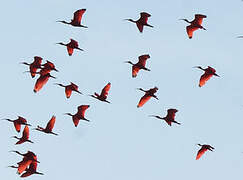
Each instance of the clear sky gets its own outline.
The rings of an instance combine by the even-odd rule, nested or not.
[[[153,180],[170,179],[201,180],[205,179],[242,180],[243,156],[242,132],[243,124],[242,115],[243,109],[242,60],[243,39],[235,38],[243,33],[243,3],[239,0],[232,1],[190,0],[153,0],[149,1],[127,0],[120,1],[104,0],[72,0],[30,1],[9,0],[2,2],[0,7],[1,27],[1,82],[2,86],[0,95],[1,103],[0,118],[16,119],[18,115],[25,117],[34,127],[38,125],[45,126],[53,114],[57,117],[54,130],[59,136],[48,135],[37,131],[30,131],[30,138],[35,144],[14,145],[17,140],[9,138],[17,134],[12,124],[6,121],[1,122],[0,174],[1,179],[12,180],[19,179],[15,169],[7,168],[8,165],[13,165],[22,159],[18,155],[7,151],[17,150],[23,153],[30,150],[36,153],[39,161],[38,171],[43,172],[45,176],[33,175],[27,179],[53,179],[64,180],[68,179],[103,180]],[[23,61],[32,62],[34,56],[40,56],[55,63],[58,72],[50,73],[58,79],[50,79],[40,92],[34,94],[33,89],[36,79],[32,79],[29,74],[23,72],[29,68],[19,63]],[[208,15],[203,24],[207,31],[197,30],[192,39],[188,39],[185,29],[186,22],[177,20],[183,17],[192,20],[197,13]],[[151,57],[147,62],[147,66],[152,72],[140,71],[136,79],[131,77],[131,66],[122,62],[128,60],[137,61],[137,56],[148,53]],[[91,122],[82,122],[75,128],[70,117],[62,114],[67,112],[76,113],[77,106],[88,103],[90,107],[86,112],[86,116]],[[203,67],[213,66],[221,77],[212,77],[202,89],[197,86],[203,71],[191,67],[199,65]],[[145,27],[142,35],[134,24],[122,20],[127,18],[138,19],[141,11],[150,13],[149,23],[155,28]],[[175,118],[182,126],[174,124],[170,127],[164,122],[147,116],[153,114],[165,116],[167,108],[175,108],[179,110]],[[75,11],[86,7],[82,22],[88,29],[73,27],[55,22],[59,20],[70,21]],[[135,88],[149,89],[155,86],[159,88],[157,94],[159,101],[152,99],[139,109],[136,106],[143,93]],[[99,92],[108,82],[112,82],[108,99],[112,104],[103,103],[88,96],[94,92]],[[67,84],[71,81],[76,83],[83,95],[73,93],[70,99],[66,99],[63,88],[54,85],[54,83]],[[73,56],[69,57],[64,46],[56,45],[57,42],[68,43],[70,38],[77,40],[84,52],[74,51]],[[198,150],[197,143],[209,144],[215,147],[215,152],[208,152],[196,162],[195,157]]]

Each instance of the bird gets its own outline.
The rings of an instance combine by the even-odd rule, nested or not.
[[[200,87],[204,86],[207,81],[214,75],[215,76],[220,77],[220,76],[216,74],[216,70],[213,68],[209,66],[208,67],[204,69],[200,66],[196,66],[193,68],[198,68],[204,71],[204,74],[200,77],[199,86]]]
[[[55,124],[56,118],[57,117],[53,116],[52,117],[47,124],[45,128],[38,126],[36,126],[38,127],[34,129],[48,134],[59,135],[53,132],[52,131],[53,128]]]
[[[201,156],[208,150],[213,151],[214,149],[215,148],[211,146],[206,144],[200,145],[202,144],[198,144],[200,147],[201,145],[201,148],[198,152],[196,158],[196,160],[200,159]]]
[[[71,40],[69,43],[65,44],[61,42],[55,44],[57,44],[62,45],[67,47],[67,51],[69,56],[72,56],[74,48],[75,49],[77,49],[81,51],[85,51],[83,49],[79,48],[78,42],[73,39],[69,39]]]
[[[104,102],[110,103],[110,102],[106,100],[108,95],[109,90],[110,90],[111,85],[110,81],[102,90],[101,94],[99,96],[99,94],[95,92],[94,95],[88,95],[90,96]]]
[[[153,27],[153,26],[148,24],[148,22],[147,24],[148,19],[151,15],[145,12],[141,12],[140,14],[140,18],[137,20],[136,21],[131,19],[124,19],[131,22],[136,23],[138,30],[139,28],[140,33],[144,32],[143,31],[143,27],[146,26],[154,28]]]
[[[142,88],[138,88],[138,90],[140,90],[144,92],[145,92],[145,94],[140,100],[137,106],[137,108],[141,107],[152,97],[153,97],[158,100],[157,96],[153,95],[157,92],[158,88],[157,87],[153,87],[155,88],[152,88],[148,90],[143,90]]]
[[[135,64],[130,61],[125,61],[125,63],[133,64],[132,65],[132,76],[134,79],[137,75],[140,69],[147,70],[145,71],[149,71],[151,70],[145,67],[147,59],[151,58],[150,57],[149,54],[144,54],[146,55],[142,55],[138,57],[139,61]]]
[[[25,172],[19,177],[27,177],[34,174],[43,175],[45,175],[43,173],[39,172],[37,172],[37,163],[38,162],[34,161],[29,165],[29,168],[25,169]],[[37,160],[37,157],[34,158]]]
[[[81,25],[81,22],[83,14],[86,12],[86,9],[80,9],[74,12],[73,20],[72,18],[71,22],[61,21],[56,21],[59,22],[70,25],[77,27],[89,28],[87,26]]]
[[[22,136],[23,137],[19,138],[16,136],[12,136],[12,137],[17,139],[20,140],[16,142],[16,146],[18,144],[23,144],[21,143],[27,142],[34,143],[30,140],[29,139],[29,128],[26,124],[25,127],[23,131]]]
[[[150,115],[151,117],[155,117],[159,119],[165,120],[166,123],[170,126],[173,124],[171,123],[175,123],[180,125],[180,123],[176,121],[175,120],[175,115],[177,111],[178,113],[178,110],[176,109],[168,109],[167,111],[167,115],[165,117],[161,117],[156,115]]]
[[[34,78],[36,74],[38,68],[39,69],[41,68],[42,58],[43,57],[36,56],[34,56],[34,61],[31,63],[23,62],[20,64],[28,65],[30,70],[29,72],[30,72],[32,78]]]
[[[18,133],[19,133],[21,129],[21,125],[25,125],[30,126],[32,125],[28,124],[26,119],[20,116],[17,117],[19,118],[15,120],[7,119],[3,119],[1,120],[6,120],[10,122],[13,122],[15,128]]]
[[[54,63],[51,62],[47,60],[45,64],[43,64],[39,73],[37,74],[44,75],[45,75],[49,73],[53,70],[57,72],[59,71],[55,68],[55,67]]]
[[[196,30],[201,29],[206,30],[202,25],[203,18],[205,18],[208,16],[200,14],[195,14],[195,17],[193,21],[189,21],[186,19],[181,19],[179,20],[183,20],[190,24],[190,25],[187,26],[186,29],[189,39],[191,39],[193,36],[193,32]]]
[[[77,113],[73,115],[70,113],[65,113],[65,115],[73,116],[72,117],[72,119],[75,126],[76,128],[78,125],[80,120],[84,120],[89,122],[91,120],[89,120],[84,117],[85,115],[85,111],[91,106],[89,105],[81,105],[77,107],[78,111]]]
[[[55,84],[65,88],[65,92],[66,98],[70,98],[70,97],[72,93],[72,91],[74,91],[80,94],[83,94],[78,90],[78,86],[75,84],[71,82],[71,84],[69,85],[65,85],[57,83]]]
[[[40,75],[40,76],[37,80],[35,84],[33,92],[34,91],[36,93],[41,90],[44,85],[46,84],[50,77],[55,79],[57,78],[51,75],[49,74],[51,73],[48,73],[44,75]]]

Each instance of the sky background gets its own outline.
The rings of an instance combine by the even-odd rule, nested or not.
[[[19,179],[15,169],[7,168],[8,165],[14,165],[23,158],[7,151],[17,150],[23,153],[30,150],[36,153],[39,161],[38,171],[43,172],[45,176],[33,175],[27,179],[55,179],[116,180],[181,179],[191,180],[216,179],[226,180],[231,179],[242,180],[243,156],[242,132],[243,124],[243,90],[242,79],[243,39],[235,38],[243,33],[243,3],[239,0],[232,1],[190,0],[161,1],[157,0],[146,1],[78,0],[26,1],[10,0],[2,2],[0,7],[1,27],[1,74],[0,78],[2,86],[0,95],[1,105],[0,118],[17,119],[18,115],[25,117],[34,127],[40,125],[45,127],[53,114],[57,117],[54,130],[59,136],[48,135],[37,131],[30,131],[30,138],[35,144],[14,145],[17,139],[10,139],[14,135],[22,136],[22,132],[18,134],[10,122],[1,121],[0,177],[4,179]],[[37,93],[32,92],[35,82],[28,73],[22,73],[29,68],[19,62],[32,62],[34,56],[40,56],[54,63],[59,71],[50,73],[58,79],[52,79]],[[188,38],[185,29],[187,22],[177,20],[184,17],[192,21],[197,13],[208,15],[202,22],[207,31],[197,30],[192,39]],[[140,71],[136,78],[131,78],[131,66],[122,62],[129,60],[136,62],[138,57],[143,54],[150,54],[147,65],[151,72]],[[91,122],[82,122],[75,128],[70,116],[62,115],[67,112],[76,113],[78,105],[89,104],[90,108],[86,112],[86,116]],[[83,8],[87,9],[82,20],[82,24],[88,26],[88,29],[74,27],[55,22],[59,20],[71,20],[75,11]],[[212,77],[202,89],[197,86],[203,71],[191,67],[199,65],[203,67],[212,66],[221,77]],[[175,108],[179,110],[175,118],[181,125],[173,124],[171,128],[164,122],[147,116],[152,114],[164,117],[168,108]],[[144,27],[144,33],[139,33],[136,25],[122,19],[130,18],[137,20],[143,11],[150,13],[149,23],[155,28]],[[156,94],[160,100],[152,99],[140,108],[135,107],[144,93],[135,88],[149,89],[155,86],[159,88]],[[95,91],[99,93],[108,82],[112,82],[108,99],[112,104],[104,103],[87,96]],[[69,84],[70,80],[78,85],[80,90],[84,95],[73,93],[70,99],[66,99],[64,89],[53,84],[58,83]],[[77,40],[84,52],[74,51],[73,56],[69,57],[65,47],[54,44],[58,42],[68,43],[70,38]],[[209,144],[215,147],[215,152],[206,152],[198,162],[194,159],[198,150],[197,143]]]

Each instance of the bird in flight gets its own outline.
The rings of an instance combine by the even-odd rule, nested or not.
[[[139,28],[140,33],[144,32],[143,31],[143,27],[146,26],[154,28],[153,27],[153,26],[148,24],[148,22],[147,24],[148,19],[151,15],[145,12],[141,12],[140,14],[140,18],[137,20],[136,21],[131,19],[124,19],[131,22],[136,23],[138,30]]]
[[[52,117],[47,124],[45,128],[38,126],[36,126],[38,127],[34,129],[48,134],[59,135],[53,132],[52,131],[53,128],[55,124],[56,118],[57,117],[53,116]]]
[[[160,119],[165,120],[168,125],[171,126],[173,122],[174,123],[181,125],[180,124],[180,123],[176,121],[175,120],[175,115],[177,111],[178,113],[178,110],[176,109],[168,109],[167,111],[167,115],[165,117],[161,117],[156,115],[151,115],[149,116],[154,117]]]
[[[138,57],[138,59],[139,61],[135,64],[130,61],[125,61],[125,63],[133,64],[132,65],[132,77],[136,77],[139,71],[139,70],[143,69],[144,70],[149,71],[151,70],[145,67],[146,65],[147,58],[148,59],[150,58],[149,54],[144,54],[146,55],[142,55]]]
[[[55,67],[54,63],[51,62],[47,60],[48,61],[44,64],[43,64],[41,69],[39,73],[37,74],[44,75],[45,75],[49,73],[54,70],[54,71],[58,72],[58,71]]]
[[[78,109],[77,113],[73,115],[70,113],[64,113],[67,115],[71,116],[74,124],[76,128],[78,125],[80,120],[84,120],[89,122],[91,120],[89,120],[84,117],[85,115],[85,111],[91,106],[87,105],[80,105],[82,106],[78,106],[77,110]]]
[[[19,138],[16,136],[12,136],[12,137],[17,139],[20,140],[16,142],[16,146],[18,144],[23,144],[21,143],[27,142],[34,143],[30,140],[29,139],[29,127],[26,125],[22,133],[22,137],[20,138]]]
[[[65,44],[61,42],[56,44],[62,45],[67,47],[67,51],[69,56],[72,56],[74,48],[75,49],[77,49],[81,51],[85,51],[83,49],[79,48],[78,42],[72,39],[70,39],[71,41],[70,42],[66,44]]]
[[[38,68],[39,69],[41,68],[42,58],[43,57],[36,56],[34,56],[34,61],[31,63],[23,62],[20,64],[28,65],[29,67],[30,72],[29,70],[30,73],[32,78],[34,78],[36,74]]]
[[[138,108],[143,106],[151,97],[153,97],[158,100],[157,96],[153,95],[157,92],[158,88],[157,87],[153,87],[155,88],[152,88],[148,90],[143,90],[142,88],[138,88],[138,90],[140,90],[144,92],[145,92],[145,94],[140,100],[137,106]]]
[[[18,116],[18,119],[14,120],[8,119],[4,119],[2,120],[6,120],[10,122],[13,122],[15,128],[17,132],[20,132],[21,128],[21,125],[25,125],[30,126],[32,125],[28,124],[26,119],[20,116]]]
[[[56,83],[56,85],[58,85],[65,88],[65,92],[66,98],[70,98],[70,97],[72,93],[72,91],[74,91],[80,94],[83,94],[78,90],[78,86],[75,84],[71,82],[71,84],[69,85],[65,85]]]
[[[187,26],[186,29],[188,36],[191,39],[193,36],[193,32],[196,30],[201,29],[206,30],[202,25],[203,18],[204,18],[208,17],[206,15],[196,14],[195,13],[195,17],[193,21],[189,21],[186,19],[181,19],[179,20],[183,20],[190,24],[190,25]]]
[[[213,149],[215,148],[209,145],[204,144],[204,145],[199,144],[197,145],[201,146],[201,148],[198,152],[196,158],[196,160],[200,159],[200,158],[207,150],[211,151],[215,150]]]
[[[104,102],[110,103],[110,102],[106,100],[108,95],[109,90],[110,90],[111,85],[110,81],[102,90],[101,94],[99,96],[99,94],[95,92],[94,95],[88,95],[90,96]]]
[[[87,9],[81,9],[74,12],[73,20],[72,18],[71,22],[61,21],[56,21],[59,22],[70,25],[77,27],[89,28],[87,26],[81,25],[81,23],[82,17],[86,10]]]
[[[198,68],[204,71],[204,74],[200,77],[199,86],[200,87],[204,86],[207,81],[214,75],[215,76],[220,77],[220,76],[216,74],[216,70],[213,68],[209,66],[207,66],[209,67],[204,69],[200,66],[196,66],[195,68]]]

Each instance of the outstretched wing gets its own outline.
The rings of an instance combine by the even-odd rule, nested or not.
[[[74,48],[74,47],[77,48],[78,48],[78,42],[72,39],[69,39],[72,41],[68,44],[70,44],[70,46]]]
[[[148,18],[148,17],[152,16],[151,15],[145,12],[141,12],[140,15],[140,19],[138,21],[142,22],[143,24],[147,24]]]
[[[47,82],[49,78],[47,75],[48,74],[42,76],[42,74],[37,80],[35,84],[34,91],[35,92],[37,92],[42,89],[42,88]]]
[[[140,69],[140,68],[135,65],[133,65],[132,68],[132,77],[136,77]]]
[[[105,99],[107,98],[109,90],[110,90],[111,85],[110,81],[102,90],[101,95],[99,95]]]
[[[142,34],[143,30],[144,25],[138,22],[136,23],[137,27]]]
[[[45,129],[49,131],[50,132],[51,132],[54,126],[56,119],[55,115],[54,117],[53,115],[52,117],[48,123]]]
[[[143,105],[152,97],[145,94],[140,100],[137,106],[138,108],[143,106]]]
[[[196,158],[196,160],[200,159],[200,157],[208,150],[206,148],[202,147],[198,152]]]
[[[24,158],[21,162],[17,163],[18,164],[18,168],[17,172],[20,174],[25,171],[30,164],[31,164],[32,160],[28,159],[30,158],[25,157]]]
[[[26,125],[23,131],[22,136],[23,139],[28,140],[29,138],[29,127]]]
[[[138,61],[139,65],[143,66],[144,67],[145,67],[147,59],[151,57],[147,54],[146,55],[142,55],[138,57],[139,61],[139,63]]]
[[[175,117],[175,113],[179,111],[176,109],[168,109],[167,112],[167,117],[168,115],[169,119],[173,119],[174,121]]]
[[[191,39],[193,36],[193,32],[198,29],[200,29],[198,27],[191,25],[190,25],[186,27],[186,30],[189,38]]]
[[[72,22],[74,22],[80,24],[81,24],[81,20],[84,13],[85,13],[86,9],[79,9],[81,10],[77,10],[74,14],[74,16]]]
[[[78,113],[76,114],[80,115],[78,116],[84,118],[85,114],[85,112],[89,107],[89,105],[82,105],[78,107]]]
[[[17,132],[20,132],[21,128],[21,124],[16,121],[14,121],[14,126]]]
[[[72,56],[73,52],[74,48],[73,50],[73,47],[67,46],[68,55],[71,56]]]
[[[206,15],[196,14],[195,16],[195,20],[194,18],[193,23],[201,25],[204,17],[205,19],[207,16]]]
[[[204,84],[205,86],[205,84],[213,75],[213,74],[205,72],[200,78],[199,85],[199,87],[202,87]]]

